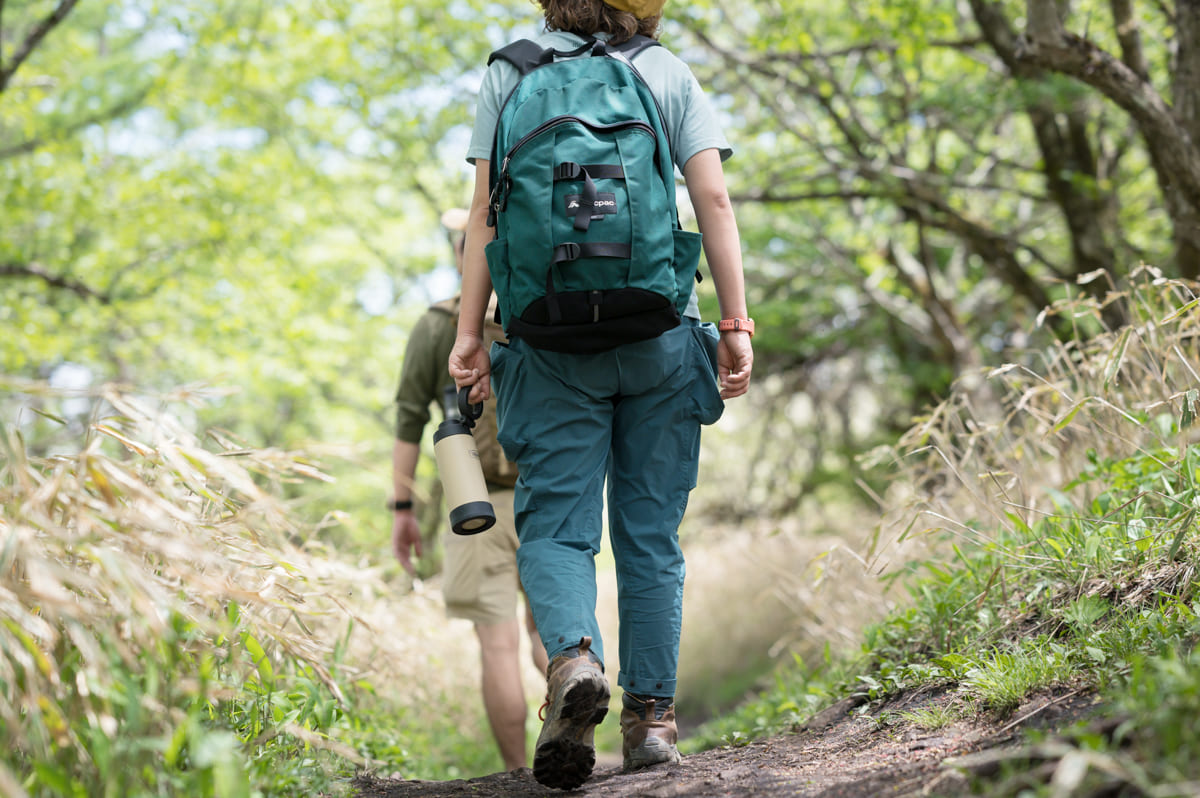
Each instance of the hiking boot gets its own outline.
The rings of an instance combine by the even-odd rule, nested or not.
[[[625,693],[620,720],[623,743],[622,749],[624,770],[630,771],[665,763],[680,763],[681,757],[676,746],[678,737],[673,700],[649,697],[644,698]]]
[[[579,787],[589,778],[595,764],[594,729],[604,718],[608,711],[610,688],[601,663],[590,650],[591,638],[584,636],[579,645],[556,656],[547,668],[547,697],[539,716],[543,718],[544,724],[536,744],[533,765],[535,779],[542,785],[569,790]]]

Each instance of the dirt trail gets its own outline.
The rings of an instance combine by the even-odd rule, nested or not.
[[[1011,755],[1037,759],[1018,742],[1023,728],[1057,730],[1099,713],[1096,697],[1084,691],[1061,690],[1031,698],[1007,719],[974,718],[957,720],[932,732],[900,719],[898,713],[947,707],[956,697],[951,692],[923,689],[900,694],[862,712],[862,702],[850,698],[819,714],[794,733],[739,746],[712,750],[685,757],[681,764],[625,774],[616,763],[601,762],[583,788],[569,793],[540,786],[527,768],[468,780],[441,782],[380,779],[364,774],[356,782],[359,798],[432,798],[436,796],[472,796],[476,798],[519,798],[562,795],[631,798],[802,796],[813,798],[876,798],[968,794],[968,782],[963,769],[983,773],[995,770],[999,761]]]

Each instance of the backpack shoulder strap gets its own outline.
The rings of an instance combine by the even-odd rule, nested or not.
[[[489,66],[496,60],[504,60],[514,66],[522,76],[527,74],[538,67],[552,62],[554,58],[554,50],[549,48],[542,48],[533,41],[526,39],[521,39],[491,53],[487,62]]]
[[[659,41],[640,34],[636,34],[628,40],[610,49],[624,54],[628,58],[632,61],[638,54],[651,47],[662,45]]]

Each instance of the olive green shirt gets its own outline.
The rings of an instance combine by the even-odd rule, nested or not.
[[[412,329],[407,343],[396,398],[396,439],[419,445],[425,427],[431,417],[430,405],[436,402],[441,407],[444,389],[455,384],[448,371],[448,361],[456,336],[456,325],[448,310],[436,306],[428,309]]]

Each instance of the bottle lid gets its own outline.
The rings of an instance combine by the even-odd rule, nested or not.
[[[448,437],[455,435],[471,435],[471,431],[464,420],[456,418],[448,418],[440,423],[434,433],[433,438],[434,444]]]

